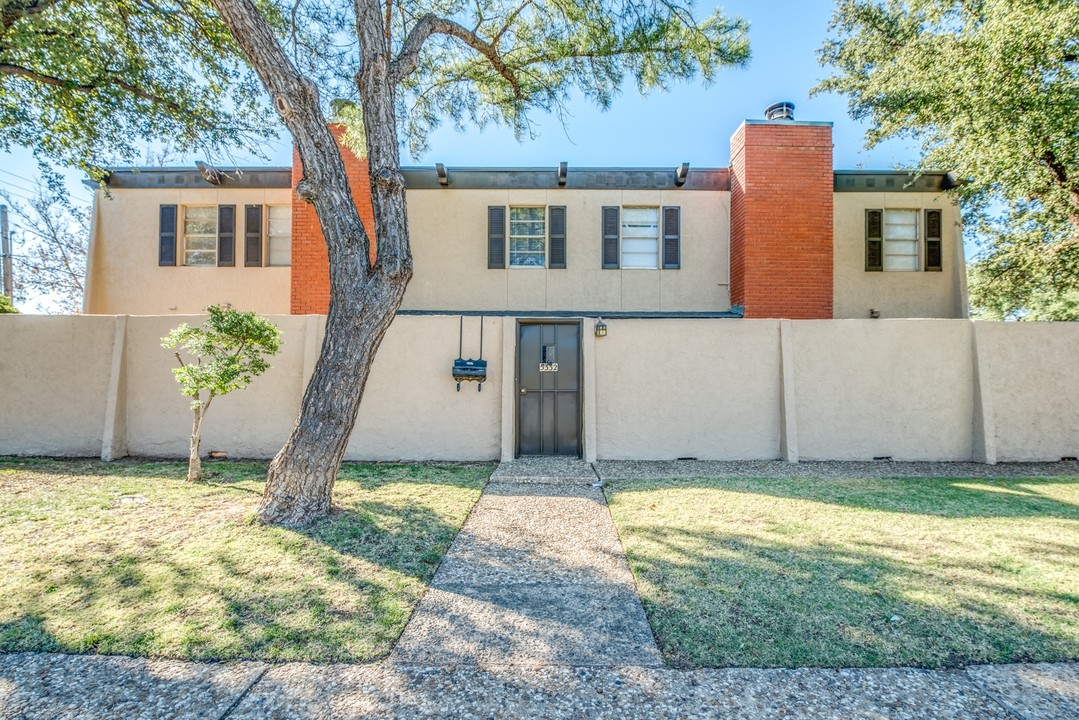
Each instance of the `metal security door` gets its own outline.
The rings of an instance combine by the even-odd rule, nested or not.
[[[518,455],[580,455],[580,323],[520,324],[519,329],[517,365],[518,389]]]

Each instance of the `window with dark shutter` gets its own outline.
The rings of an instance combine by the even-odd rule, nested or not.
[[[245,257],[244,266],[249,267],[261,267],[263,263],[262,258],[263,245],[262,226],[263,209],[261,205],[246,205],[244,220],[244,239]]]
[[[602,269],[619,269],[619,234],[620,228],[619,207],[602,207]]]
[[[925,271],[942,271],[942,212],[938,210],[925,210],[926,235],[925,264]]]
[[[235,265],[235,205],[219,205],[218,210],[218,246],[217,265],[231,267]]]
[[[877,209],[866,210],[866,271],[883,271],[883,210]]]
[[[177,205],[161,205],[159,216],[159,266],[175,266],[177,262],[177,225],[178,209]]]
[[[566,206],[553,206],[548,209],[549,215],[549,267],[555,269],[565,269],[567,265],[566,224]]]
[[[489,206],[488,211],[488,269],[501,269],[506,267],[506,208],[502,206]]]
[[[680,269],[680,208],[676,206],[667,206],[662,209],[663,233],[663,252],[662,265],[663,269]]]

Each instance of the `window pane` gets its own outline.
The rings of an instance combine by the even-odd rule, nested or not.
[[[190,251],[185,253],[185,265],[194,266],[211,266],[216,265],[216,252],[210,251],[203,251]]]
[[[184,207],[184,230],[185,234],[216,234],[217,230],[217,208],[209,206]]]
[[[288,205],[270,205],[268,209],[268,220],[267,224],[268,240],[268,256],[267,261],[269,266],[289,266],[291,262],[291,230],[292,208]]]
[[[918,223],[919,212],[915,210],[886,210],[884,217],[884,271],[915,271],[919,270]]]
[[[546,207],[510,207],[510,235],[509,239],[510,255],[510,266],[527,267],[545,267],[546,215]]]
[[[622,233],[622,268],[649,268],[654,269],[658,267],[659,208],[635,208],[623,208],[621,233]]]
[[[188,250],[216,250],[217,238],[213,235],[188,235],[185,239],[185,248]]]

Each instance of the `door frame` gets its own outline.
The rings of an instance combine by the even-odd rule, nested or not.
[[[520,339],[521,327],[525,325],[572,325],[577,327],[577,369],[577,441],[578,451],[577,458],[584,458],[586,454],[584,443],[585,438],[584,427],[584,375],[583,318],[517,318],[514,327],[513,377],[514,381],[513,390],[514,444],[513,459],[521,458],[520,445],[520,397],[519,393],[520,383],[520,356],[521,346]]]

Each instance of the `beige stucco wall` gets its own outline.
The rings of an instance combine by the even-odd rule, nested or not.
[[[713,311],[729,309],[729,193],[716,191],[560,190],[437,190],[412,190],[408,194],[411,239],[416,271],[404,298],[403,308],[431,310],[555,310],[588,312],[621,311]],[[606,206],[681,206],[681,270],[639,269],[601,270],[601,207]],[[513,267],[499,270],[487,269],[487,211],[490,206],[565,206],[567,210],[567,269]]]
[[[780,410],[779,321],[766,320],[699,319],[661,320],[608,320],[608,335],[595,341],[595,378],[597,457],[601,459],[676,459],[683,456],[704,459],[774,459],[779,456]]]
[[[943,193],[897,192],[836,192],[834,196],[834,318],[868,319],[870,308],[879,311],[881,318],[966,318],[965,271],[963,260],[959,209]],[[865,272],[865,210],[874,208],[897,209],[942,209],[942,243],[943,263],[941,272]]]
[[[887,455],[897,460],[1054,460],[1079,454],[1079,326],[1071,324],[972,323],[964,320],[786,321],[718,319],[608,319],[608,336],[594,339],[589,333],[595,319],[585,318],[582,403],[586,457],[605,459],[741,458],[864,459]],[[185,457],[191,413],[171,374],[175,358],[160,346],[160,338],[182,320],[198,321],[197,317],[0,316],[0,372],[6,380],[0,398],[0,454],[94,455],[104,454]],[[516,321],[500,317],[484,320],[484,356],[488,361],[488,380],[481,393],[470,383],[457,392],[449,370],[458,348],[458,316],[400,316],[394,321],[378,353],[347,455],[351,459],[491,460],[511,451],[517,401],[513,376]],[[271,457],[282,445],[296,416],[302,391],[319,353],[324,318],[317,316],[274,316],[284,332],[284,345],[271,370],[247,390],[215,400],[204,427],[204,450],[224,450],[232,457]],[[479,318],[465,318],[464,356],[478,356]]]
[[[981,366],[988,376],[981,379],[989,394],[988,443],[999,461],[1049,460],[1079,456],[1079,351],[1079,323],[1015,323],[975,322],[979,355],[984,360]]]
[[[502,364],[502,318],[484,319],[483,356],[488,362],[488,379],[479,391],[475,382],[463,383],[459,393],[451,375],[452,362],[458,355],[460,329],[458,316],[411,317],[399,315],[391,326],[378,352],[346,455],[347,459],[397,460],[401,459],[492,460],[499,456],[500,441]],[[477,358],[479,354],[479,317],[465,317],[463,331],[463,350],[465,358]]]
[[[0,454],[38,454],[64,456],[95,456],[100,454],[113,344],[115,320],[107,317],[0,315],[0,422]]]
[[[243,267],[243,206],[247,204],[291,204],[291,189],[210,188],[206,189],[112,189],[110,197],[97,189],[95,219],[91,243],[85,309],[91,314],[180,315],[200,312],[209,305],[229,303],[238,308],[268,314],[288,314],[290,307],[290,269],[286,267]],[[158,267],[159,208],[161,204],[192,205],[233,204],[237,206],[236,267]],[[182,264],[182,237],[178,241],[178,259]],[[178,219],[178,229],[182,235],[182,212]]]
[[[798,444],[801,459],[838,459],[863,460],[890,455],[894,460],[966,460],[972,458],[973,362],[971,323],[964,321],[932,320],[849,320],[845,321],[801,321],[792,323]]]

